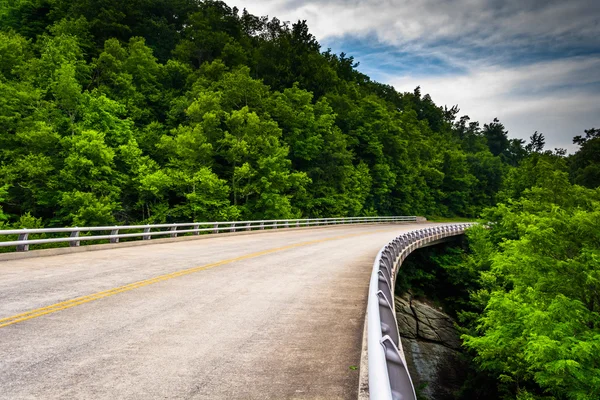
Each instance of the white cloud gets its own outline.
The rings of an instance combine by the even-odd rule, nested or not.
[[[530,44],[534,42],[546,42],[549,38],[556,44],[587,40],[597,42],[600,29],[598,16],[600,12],[600,2],[593,0],[449,0],[319,0],[264,0],[259,2],[247,0],[230,0],[228,4],[247,9],[253,14],[275,16],[281,20],[294,22],[300,19],[307,19],[312,32],[320,41],[333,36],[375,34],[381,42],[401,46],[434,42],[439,40],[458,39],[471,46],[489,46],[497,44]]]
[[[590,90],[586,86],[600,82],[600,57],[579,57],[573,59],[542,62],[531,65],[518,67],[480,67],[460,76],[429,77],[417,76],[394,77],[392,74],[385,79],[400,91],[411,91],[417,86],[421,86],[422,93],[429,93],[437,104],[453,105],[458,104],[461,109],[461,115],[466,114],[482,123],[489,122],[497,116],[510,132],[510,136],[526,139],[536,130],[545,134],[548,148],[561,147],[573,150],[572,137],[578,134],[582,134],[584,129],[600,126],[600,106],[597,93]]]
[[[600,104],[598,90],[600,81],[600,1],[594,0],[302,0],[227,0],[230,5],[248,9],[253,14],[275,16],[283,21],[307,20],[311,32],[321,41],[343,43],[343,38],[352,37],[366,42],[374,40],[376,46],[387,45],[403,53],[430,59],[442,64],[439,70],[460,71],[438,76],[424,75],[426,61],[406,67],[413,59],[399,58],[396,65],[403,65],[397,74],[389,73],[396,55],[358,54],[351,48],[335,47],[362,61],[360,69],[401,91],[410,91],[420,85],[423,93],[430,93],[437,104],[458,104],[462,112],[483,123],[498,117],[514,137],[527,138],[536,130],[545,133],[547,146],[574,149],[571,143],[572,137],[593,126],[600,127]],[[426,73],[438,70],[430,69]]]

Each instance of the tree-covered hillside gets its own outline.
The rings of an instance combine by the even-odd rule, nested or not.
[[[304,21],[289,24],[240,11],[216,0],[140,0],[123,2],[92,0],[7,0],[0,8],[0,202],[4,223],[15,226],[96,225],[100,224],[228,219],[349,216],[375,214],[407,214],[475,217],[483,208],[493,205],[509,170],[528,155],[542,150],[544,137],[536,133],[529,144],[510,138],[498,119],[482,126],[465,116],[458,118],[458,107],[440,107],[418,89],[403,94],[360,73],[352,57],[322,50]],[[591,129],[586,138],[579,138],[582,150],[574,159],[571,175],[577,183],[597,185],[597,160],[592,163],[597,132]]]
[[[354,58],[323,51],[302,20],[292,25],[234,9],[219,1],[175,0],[100,1],[96,0],[8,0],[0,11],[0,197],[6,225],[23,226],[34,224],[47,226],[228,219],[350,216],[371,214],[476,215],[482,208],[494,204],[506,170],[528,154],[523,141],[508,138],[502,123],[494,121],[481,127],[466,117],[456,120],[458,108],[441,108],[417,88],[413,93],[398,93],[394,88],[374,82],[357,70]]]

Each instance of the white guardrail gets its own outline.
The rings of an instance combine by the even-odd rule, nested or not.
[[[414,250],[445,238],[462,234],[473,223],[462,223],[421,229],[402,234],[381,249],[375,260],[370,282],[367,311],[367,335],[369,398],[373,400],[416,400],[416,395],[408,369],[400,340],[394,305],[394,288],[398,270],[403,260]]]
[[[362,217],[328,218],[275,220],[206,222],[143,225],[84,227],[52,228],[32,229],[0,230],[0,236],[16,236],[15,240],[0,241],[0,247],[6,247],[15,246],[17,251],[28,251],[30,245],[39,244],[62,243],[68,242],[71,247],[78,247],[82,241],[108,240],[112,243],[118,243],[121,238],[141,238],[149,241],[152,237],[161,236],[175,237],[185,234],[199,235],[203,233],[215,233],[271,229],[327,225],[348,224],[409,222],[417,221],[417,216],[392,216],[390,217]],[[69,236],[63,237],[42,238],[32,239],[31,235],[59,234],[68,232]],[[137,231],[139,232],[119,233],[124,231]],[[80,236],[81,233],[90,235]]]

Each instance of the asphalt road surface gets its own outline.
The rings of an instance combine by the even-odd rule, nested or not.
[[[356,399],[363,328],[369,280],[373,261],[380,247],[402,232],[432,225],[424,224],[378,225],[332,226],[319,229],[284,230],[248,235],[213,237],[205,239],[0,262],[0,399]]]

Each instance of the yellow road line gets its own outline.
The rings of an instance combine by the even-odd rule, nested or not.
[[[61,302],[48,306],[36,309],[12,316],[0,319],[0,328],[4,327],[56,312],[117,294],[171,279],[235,262],[258,257],[265,255],[290,249],[335,240],[370,234],[392,231],[388,229],[386,230],[380,230],[364,233],[351,234],[293,244],[249,254],[208,264],[202,266],[194,267],[162,275],[104,291]]]

